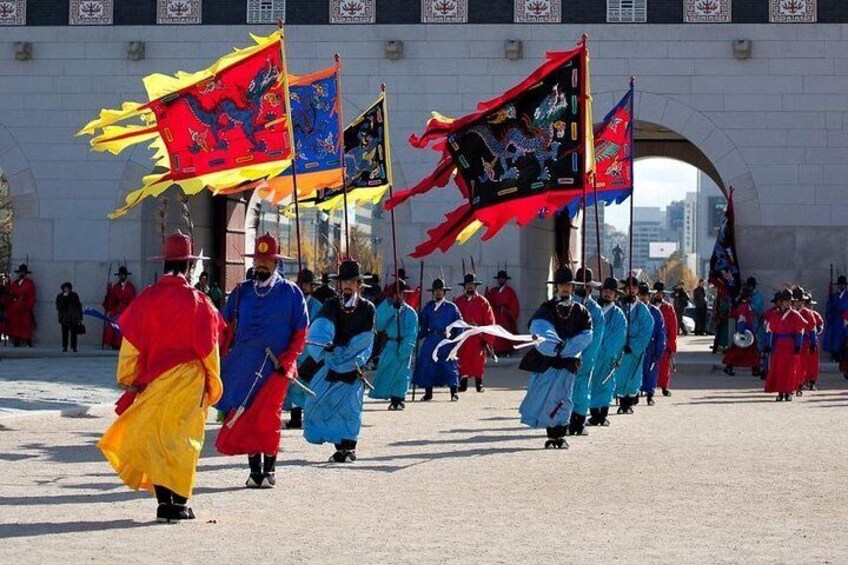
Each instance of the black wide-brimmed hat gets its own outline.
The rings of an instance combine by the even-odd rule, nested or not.
[[[445,280],[441,278],[436,278],[433,282],[431,288],[429,289],[431,292],[437,290],[449,291],[452,290],[451,287],[446,286]]]
[[[356,260],[348,259],[342,262],[339,267],[338,273],[330,275],[331,279],[339,281],[354,280],[363,281],[367,278],[361,272],[361,266]]]
[[[805,292],[804,297],[805,302],[810,305],[816,305],[819,303],[818,302],[814,300],[812,295],[808,292]]]
[[[494,278],[497,279],[502,279],[511,280],[511,279],[510,275],[509,277],[506,270],[499,270]]]
[[[621,284],[622,288],[625,288],[629,286],[634,286],[638,287],[639,283],[639,281],[636,277],[631,275],[632,276],[626,277],[627,278],[621,280]]]
[[[848,277],[847,279],[845,275],[839,275],[837,279],[836,284],[841,285],[848,285]]]
[[[585,285],[591,287],[599,287],[600,283],[594,281],[592,269],[587,267],[579,267],[574,277],[574,283],[577,285]]]
[[[15,273],[19,273],[32,274],[32,273],[33,272],[28,269],[28,265],[24,264],[21,264],[15,272]]]
[[[133,273],[129,272],[126,266],[120,266],[114,276],[125,275],[129,276]]]
[[[776,293],[773,302],[782,301],[791,301],[793,296],[791,291],[787,290],[783,290]]]
[[[462,286],[470,284],[481,285],[484,284],[476,278],[476,274],[472,273],[467,273],[464,275],[464,279],[462,283],[458,283]]]
[[[620,294],[623,291],[619,288],[619,284],[618,280],[612,277],[607,277],[603,282],[601,286],[601,290],[611,290],[616,292]]]
[[[408,276],[406,274],[405,268],[402,268],[402,267],[397,269],[397,278],[401,280],[408,280]]]
[[[746,281],[746,285],[752,287],[756,287],[757,285],[757,280],[755,277],[751,276],[752,277],[748,277]]]
[[[798,286],[791,291],[792,296],[792,300],[803,301],[806,293],[802,287]]]
[[[643,296],[651,294],[651,290],[649,285],[645,282],[640,282],[638,285],[638,295]]]
[[[656,293],[661,293],[665,294],[667,292],[665,289],[665,284],[661,281],[656,281],[653,286],[653,292]]]
[[[297,273],[296,283],[301,284],[307,284],[315,282],[315,277],[313,271],[307,268],[303,268]]]
[[[548,284],[574,284],[574,277],[572,272],[570,268],[566,266],[562,266],[557,269],[554,274],[554,280],[548,282]]]

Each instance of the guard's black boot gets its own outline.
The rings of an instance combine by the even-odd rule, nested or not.
[[[726,365],[723,371],[726,375],[731,376],[735,376],[735,374],[731,365]]]
[[[784,394],[780,393],[777,395],[776,402],[780,402],[783,401],[783,395]]]
[[[626,397],[618,397],[616,398],[617,402],[616,403],[618,407],[616,413],[617,414],[624,414],[626,411],[627,406],[626,401]]]
[[[554,443],[554,447],[557,449],[568,449],[569,447],[565,439],[568,427],[560,425],[552,428],[552,432]]]
[[[457,391],[460,392],[465,392],[467,391],[468,383],[468,378],[466,377],[460,379],[460,383],[458,388]]]
[[[250,473],[245,485],[248,488],[260,488],[263,479],[262,470],[262,454],[248,455],[248,461],[250,469]]]
[[[554,428],[550,427],[547,427],[546,430],[547,435],[547,439],[544,445],[545,449],[556,448],[556,439],[554,435]]]
[[[632,414],[634,413],[633,406],[637,404],[638,404],[638,397],[627,397],[627,406],[625,412],[627,414]]]
[[[303,415],[303,409],[299,407],[293,407],[290,412],[291,418],[285,425],[285,429],[301,429],[303,425],[302,417]]]
[[[785,400],[787,401],[791,401],[793,400],[793,396],[792,393],[789,393],[785,394]]]
[[[601,426],[606,427],[610,425],[610,422],[608,418],[609,406],[605,406],[600,409],[601,411]]]
[[[165,487],[158,485],[154,485],[154,490],[157,500],[160,505],[169,505],[173,503],[173,494],[170,490]]]
[[[484,390],[482,378],[475,378],[475,382],[476,390],[479,394],[480,393],[484,392]]]
[[[420,402],[427,402],[432,400],[433,398],[433,389],[434,388],[430,387],[429,388],[425,388],[425,393],[421,398]]]
[[[568,430],[570,435],[575,436],[588,435],[585,429],[586,417],[585,415],[578,414],[573,412],[572,414]]]
[[[663,388],[662,391],[663,396],[667,397],[671,396],[671,392],[669,389],[665,388]]]
[[[654,394],[653,393],[649,393],[647,394],[646,395],[647,401],[647,405],[649,406],[653,406],[655,405],[655,401],[653,399]]]
[[[602,419],[600,413],[601,412],[600,408],[590,408],[590,416],[587,423],[591,426],[596,426],[601,425]]]
[[[267,489],[274,488],[276,484],[275,475],[275,469],[276,455],[271,455],[265,454],[264,457],[262,477],[260,488]]]
[[[456,388],[458,387],[450,387],[451,401],[451,402],[455,402],[459,400],[459,396],[457,393],[459,389]]]

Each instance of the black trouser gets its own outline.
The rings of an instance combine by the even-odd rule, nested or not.
[[[707,307],[697,307],[695,313],[695,335],[702,335],[706,334],[707,314]]]
[[[169,489],[160,485],[154,485],[154,489],[158,503],[161,504],[169,504],[186,505],[187,499],[178,495]]]
[[[70,336],[70,345],[71,349],[75,351],[77,348],[77,325],[61,324],[62,342],[62,346],[63,350],[67,350],[69,343],[69,334]]]

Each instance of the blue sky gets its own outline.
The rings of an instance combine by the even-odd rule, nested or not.
[[[663,158],[646,158],[635,162],[635,195],[634,206],[650,206],[663,208],[672,201],[684,199],[687,192],[695,192],[697,184],[698,169],[688,164],[675,160]],[[614,225],[618,230],[626,232],[629,224],[629,199],[621,204],[607,206],[605,212],[605,223]]]

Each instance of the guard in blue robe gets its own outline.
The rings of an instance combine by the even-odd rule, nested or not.
[[[256,239],[255,253],[246,256],[254,259],[254,279],[239,284],[229,296],[221,313],[234,332],[231,347],[222,362],[223,395],[215,407],[224,414],[229,414],[216,442],[219,451],[228,455],[247,454],[250,471],[246,486],[250,488],[273,488],[275,484],[275,464],[280,442],[281,410],[286,394],[288,381],[274,381],[275,364],[265,356],[269,349],[282,367],[278,372],[293,374],[297,356],[301,353],[308,322],[305,300],[300,289],[280,275],[275,266],[281,258],[278,241],[268,233]],[[235,413],[244,403],[246,410],[236,419]]]
[[[592,374],[590,384],[590,417],[587,423],[593,426],[609,426],[608,413],[615,389],[614,373],[620,363],[626,341],[627,329],[627,322],[624,313],[615,303],[620,293],[618,282],[615,278],[606,278],[601,288],[601,294],[598,303],[603,312],[604,320],[604,332],[602,342],[595,361],[595,367]]]
[[[315,285],[315,279],[314,274],[310,269],[304,268],[297,275],[296,283],[303,293],[306,301],[306,305],[310,323],[316,319],[318,313],[324,304],[313,296]],[[300,387],[291,387],[287,394],[283,409],[290,412],[291,418],[285,425],[286,429],[302,429],[302,416],[306,395]],[[300,367],[307,357],[307,353],[305,349],[297,359],[297,366]],[[301,380],[308,383],[306,379],[300,376]]]
[[[845,275],[841,275],[837,278],[836,289],[828,299],[825,308],[825,324],[823,338],[823,348],[831,354],[833,359],[839,361],[842,353],[846,336],[846,330],[843,315],[848,309],[848,281]]]
[[[364,389],[362,368],[370,357],[374,341],[375,310],[373,304],[361,297],[360,291],[363,286],[359,263],[348,259],[340,265],[337,277],[342,295],[328,299],[310,327],[306,347],[308,356],[301,368],[301,374],[309,379],[316,396],[307,398],[304,407],[304,438],[314,444],[333,443],[336,449],[329,461],[340,463],[356,460],[356,449],[361,427]]]
[[[604,335],[605,318],[602,309],[592,297],[592,289],[602,285],[594,281],[592,270],[588,268],[579,268],[576,274],[576,281],[575,300],[584,305],[591,315],[593,336],[590,345],[582,352],[580,368],[576,376],[573,391],[573,408],[568,429],[569,435],[585,435],[585,424],[587,415],[589,411],[590,385],[596,362]]]
[[[376,331],[385,333],[386,343],[382,351],[374,378],[374,389],[369,392],[369,398],[390,400],[389,410],[404,410],[406,393],[410,382],[412,358],[418,334],[418,316],[414,309],[405,302],[404,297],[408,291],[406,283],[398,281],[395,287],[388,290],[389,294],[376,309]],[[401,299],[397,298],[397,287],[399,287]]]
[[[625,296],[621,300],[628,323],[627,337],[619,367],[615,371],[613,377],[616,383],[615,393],[619,400],[618,414],[633,414],[633,407],[636,403],[642,382],[642,370],[645,351],[653,334],[654,321],[647,306],[637,299],[639,281],[632,276],[624,281]]]
[[[748,277],[744,286],[751,289],[751,296],[749,302],[751,308],[754,314],[753,325],[749,328],[757,340],[757,347],[760,353],[764,350],[765,330],[763,320],[763,315],[765,311],[765,301],[761,292],[756,289],[758,280],[754,277]]]
[[[545,448],[568,448],[565,440],[573,404],[572,395],[575,377],[580,367],[581,354],[591,343],[593,337],[591,315],[583,305],[572,299],[574,277],[568,267],[559,267],[551,284],[556,284],[555,297],[541,305],[530,320],[530,332],[545,339],[528,352],[521,361],[519,368],[532,373],[525,397],[519,408],[522,423],[533,428],[546,428],[547,434]]]
[[[643,283],[639,287],[639,298],[648,308],[653,321],[653,328],[651,337],[646,349],[643,362],[642,381],[640,390],[645,394],[648,405],[655,405],[653,398],[659,375],[659,365],[666,348],[667,342],[664,317],[658,307],[649,303],[650,295],[650,290],[647,284]],[[663,293],[658,293],[661,302]]]
[[[446,386],[450,388],[451,401],[458,401],[459,369],[456,361],[447,359],[450,347],[444,347],[438,351],[438,361],[434,361],[432,355],[436,347],[446,336],[446,328],[452,323],[462,319],[459,310],[454,303],[445,298],[445,293],[451,290],[441,278],[437,278],[430,289],[434,297],[423,309],[419,322],[419,339],[423,339],[416,362],[413,378],[413,384],[426,390],[420,401],[430,401],[433,397],[433,387]]]

